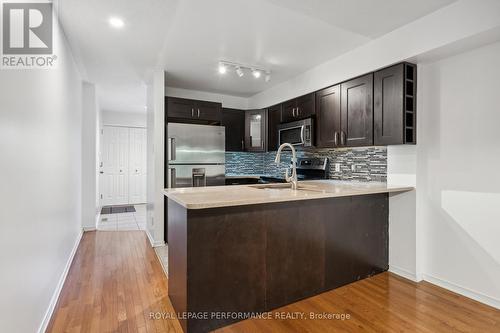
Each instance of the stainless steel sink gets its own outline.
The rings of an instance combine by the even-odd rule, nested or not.
[[[281,183],[277,184],[272,184],[254,185],[249,186],[256,189],[271,190],[292,190],[291,184],[289,183]],[[320,191],[320,190],[305,186],[301,186],[299,183],[297,190],[298,191],[311,191],[316,192]]]

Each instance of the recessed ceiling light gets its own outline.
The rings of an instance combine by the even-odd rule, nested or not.
[[[239,67],[236,67],[236,72],[239,77],[242,77],[244,74],[243,69],[242,71],[241,67],[237,66]]]
[[[227,68],[225,64],[221,63],[219,65],[219,73],[221,74],[225,74],[227,70]]]
[[[115,17],[110,17],[108,21],[110,26],[114,28],[115,28],[119,29],[124,27],[124,22],[121,18]]]
[[[260,78],[261,74],[262,73],[258,70],[253,69],[252,72],[253,76],[256,78]]]

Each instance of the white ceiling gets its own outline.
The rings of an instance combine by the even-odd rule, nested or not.
[[[59,0],[61,22],[74,52],[85,69],[88,80],[98,85],[100,102],[103,109],[119,111],[143,111],[146,102],[144,82],[154,68],[166,68],[168,86],[248,97],[289,79],[309,69],[455,1],[451,0],[276,0],[109,0]],[[217,73],[217,64],[220,59],[268,68],[273,72],[272,81],[257,80],[249,75],[241,78],[230,72],[223,76]],[[113,31],[106,22],[111,14],[125,19],[125,29]]]

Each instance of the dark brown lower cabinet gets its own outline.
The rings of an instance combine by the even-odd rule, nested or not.
[[[361,146],[369,146],[373,145],[373,73],[356,78],[341,84],[341,135],[340,140],[342,146],[352,147]]]
[[[168,200],[169,219],[168,223],[169,265],[169,296],[176,312],[207,313],[208,319],[194,318],[179,320],[185,332],[206,332],[229,324],[242,319],[213,317],[216,312],[228,312],[251,313],[268,311],[293,302],[384,271],[388,270],[388,194],[374,194],[368,195],[289,202],[193,210],[188,210],[172,200]]]

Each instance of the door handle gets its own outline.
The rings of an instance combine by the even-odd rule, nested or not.
[[[170,177],[169,188],[175,188],[176,186],[176,169],[174,168],[169,168],[170,173]]]
[[[170,160],[172,160],[172,161],[176,159],[176,145],[175,138],[171,137],[173,138],[170,138]]]
[[[338,133],[336,130],[334,133],[334,145],[337,146],[338,146]]]
[[[300,134],[301,138],[301,144],[302,144],[306,143],[304,141],[304,130],[305,126],[301,126],[301,130]]]

